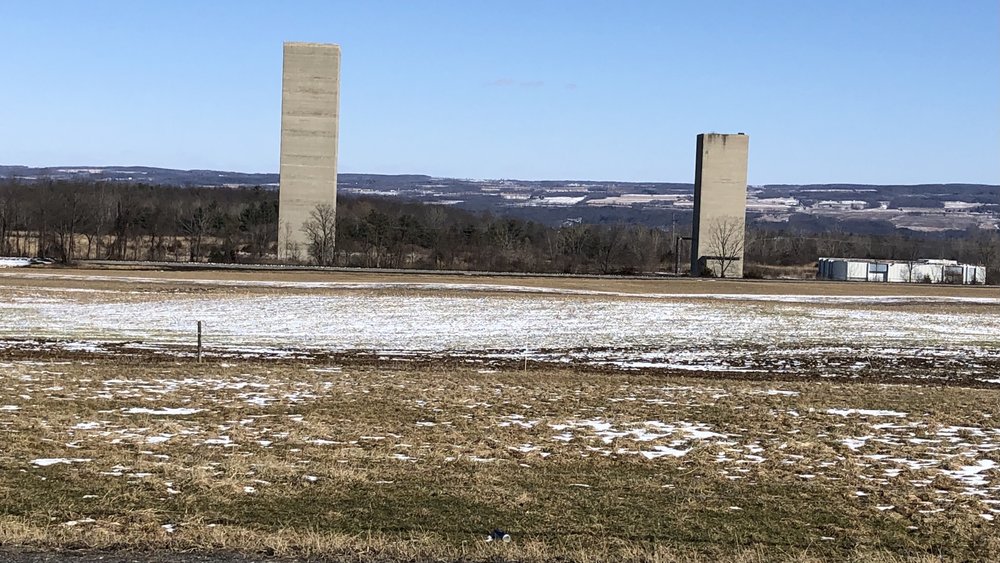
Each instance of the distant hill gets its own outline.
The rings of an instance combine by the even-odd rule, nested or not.
[[[269,185],[277,186],[278,174],[259,174],[205,170],[181,170],[136,166],[111,166],[107,167],[81,166],[35,168],[23,166],[8,166],[0,165],[0,176],[9,178],[14,177],[26,180],[95,180],[186,186]]]
[[[693,185],[688,183],[627,182],[578,180],[548,181],[505,179],[484,180],[445,178],[420,175],[339,174],[337,183],[340,195],[388,197],[420,202],[459,206],[469,210],[516,216],[550,224],[577,223],[638,223],[652,225],[690,224],[693,205]],[[929,232],[963,231],[972,228],[996,229],[1000,220],[1000,185],[973,184],[872,185],[855,184],[753,185],[748,188],[748,213],[752,221],[777,228],[792,226],[804,232],[833,230],[883,232],[901,229]],[[0,177],[30,182],[49,180],[77,180],[156,184],[189,187],[228,187],[259,186],[276,190],[279,175],[207,170],[183,170],[130,166],[79,166],[38,168],[0,165]]]

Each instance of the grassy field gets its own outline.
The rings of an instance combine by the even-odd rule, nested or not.
[[[0,287],[30,284],[34,287],[76,287],[82,282],[95,289],[118,288],[122,282],[141,287],[191,287],[191,282],[274,283],[405,283],[488,284],[556,289],[636,293],[699,294],[726,294],[859,295],[879,296],[885,295],[996,297],[1000,294],[996,286],[962,286],[939,284],[890,284],[804,280],[751,280],[676,278],[633,279],[523,276],[511,275],[500,276],[470,273],[466,275],[328,271],[292,271],[270,270],[237,271],[229,270],[154,270],[131,267],[95,269],[47,267],[41,268],[0,270]]]
[[[366,562],[386,559],[652,561],[994,560],[1000,557],[1000,536],[992,519],[999,512],[1000,394],[994,390],[816,382],[745,382],[545,368],[522,371],[433,366],[407,369],[358,364],[83,360],[9,359],[0,362],[0,434],[0,544],[42,547],[226,550],[296,556],[338,556]],[[486,533],[498,527],[512,534],[512,543],[485,542]]]
[[[986,561],[1000,559],[1000,341],[1000,302],[995,288],[909,285],[710,280],[649,280],[411,275],[335,272],[250,272],[35,269],[0,273],[0,545],[5,549],[95,548],[168,553],[191,550],[374,562],[387,560],[498,561]],[[194,319],[206,321],[206,363],[192,361]],[[484,541],[490,529],[509,531],[511,543]]]

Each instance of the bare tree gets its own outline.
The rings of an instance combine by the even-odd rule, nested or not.
[[[246,205],[239,214],[239,229],[245,238],[251,257],[255,260],[259,260],[270,251],[271,245],[274,241],[274,236],[277,232],[278,214],[276,202],[264,200]]]
[[[61,262],[68,263],[74,261],[76,250],[76,236],[82,222],[82,215],[80,211],[82,198],[80,193],[75,190],[64,190],[60,197],[53,193],[49,195],[52,205],[51,216]]]
[[[318,204],[310,213],[310,219],[304,223],[301,230],[306,235],[309,246],[308,251],[311,258],[320,266],[333,265],[335,256],[336,210],[332,204]]]
[[[4,196],[4,194],[0,193],[0,255],[9,254],[10,245],[8,239],[8,234],[13,231],[14,217],[12,201]]]
[[[622,268],[617,262],[622,250],[625,228],[621,223],[614,224],[597,239],[597,249],[599,267],[602,274],[608,274]]]
[[[85,255],[85,259],[97,258],[100,254],[100,249],[109,216],[109,210],[107,202],[107,191],[104,185],[96,184],[90,196],[83,199],[80,203],[81,221],[80,226],[81,232],[87,243]]]
[[[989,231],[981,230],[973,242],[975,250],[975,256],[978,263],[985,267],[986,271],[989,271],[995,267],[997,258],[1000,253],[1000,236],[994,231]]]
[[[291,263],[297,263],[301,261],[301,251],[299,243],[295,242],[292,235],[293,229],[290,223],[286,221],[279,226],[284,232],[284,243],[283,248],[279,249],[279,255],[284,260]]]
[[[903,271],[906,277],[905,281],[911,283],[916,281],[917,282],[922,280],[914,280],[914,276],[918,269],[918,262],[914,260],[907,260],[903,267]]]
[[[713,222],[708,232],[707,248],[708,252],[706,268],[711,269],[720,277],[724,278],[734,270],[734,263],[742,260],[745,242],[745,230],[743,222],[737,217],[721,217]],[[717,265],[717,270],[711,267],[710,265]]]
[[[392,220],[387,214],[372,208],[357,225],[356,234],[362,245],[365,256],[365,266],[378,268],[387,266],[384,262],[390,257],[390,248],[392,241]]]
[[[597,246],[592,227],[583,225],[574,225],[569,227],[562,228],[558,232],[557,258],[562,265],[562,271],[566,273],[576,273],[584,269],[588,256],[593,254],[593,249]]]
[[[202,242],[208,233],[210,225],[211,207],[207,211],[201,204],[201,202],[194,202],[193,207],[181,215],[178,226],[188,240],[189,256],[189,261],[193,261],[200,260],[202,251]]]

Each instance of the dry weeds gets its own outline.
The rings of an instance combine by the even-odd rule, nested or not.
[[[295,556],[337,556],[360,561],[387,559],[642,561],[812,561],[847,558],[860,561],[983,560],[1000,558],[1000,536],[990,518],[1000,510],[997,470],[976,466],[1000,460],[998,391],[891,385],[751,382],[622,374],[581,374],[570,370],[496,371],[473,367],[393,369],[322,364],[160,362],[142,365],[100,360],[95,362],[9,361],[0,365],[0,543],[44,547],[225,550]],[[500,526],[515,536],[511,544],[485,543],[486,532]],[[47,464],[41,459],[88,460]]]
[[[177,269],[150,268],[127,265],[97,269],[55,267],[22,269],[0,272],[0,288],[27,285],[35,287],[72,288],[84,283],[93,288],[116,290],[128,288],[191,290],[192,282],[283,283],[377,283],[482,284],[550,289],[617,292],[635,294],[665,293],[670,294],[816,295],[823,296],[911,296],[998,297],[996,287],[934,284],[890,284],[801,280],[748,280],[681,278],[648,278],[642,279],[530,276],[478,274],[441,274],[365,271],[282,271],[280,267],[245,271],[234,270],[184,269],[184,264],[179,264]],[[246,287],[222,289],[230,291],[247,291]],[[312,292],[330,291],[316,287]],[[265,288],[254,288],[253,291],[270,291]],[[144,278],[156,283],[138,281]]]

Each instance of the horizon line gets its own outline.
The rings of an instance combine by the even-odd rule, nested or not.
[[[694,184],[693,179],[689,181],[593,179],[567,178],[534,178],[530,179],[510,177],[498,177],[494,178],[461,176],[446,176],[421,173],[343,172],[337,172],[338,176],[344,174],[390,176],[423,176],[434,179],[462,180],[475,182],[496,181],[545,182],[615,183],[634,184]],[[181,172],[209,172],[252,175],[271,175],[280,176],[279,172],[249,172],[233,170],[205,168],[174,168],[162,166],[144,165],[76,165],[36,166],[17,164],[0,164],[0,168],[56,169],[88,169],[143,168]],[[798,182],[776,182],[748,183],[747,187],[772,186],[821,186],[825,185],[892,186],[961,185],[995,187],[1000,188],[1000,184],[962,181],[933,181],[914,183],[874,183],[854,181],[825,181],[804,183]]]

